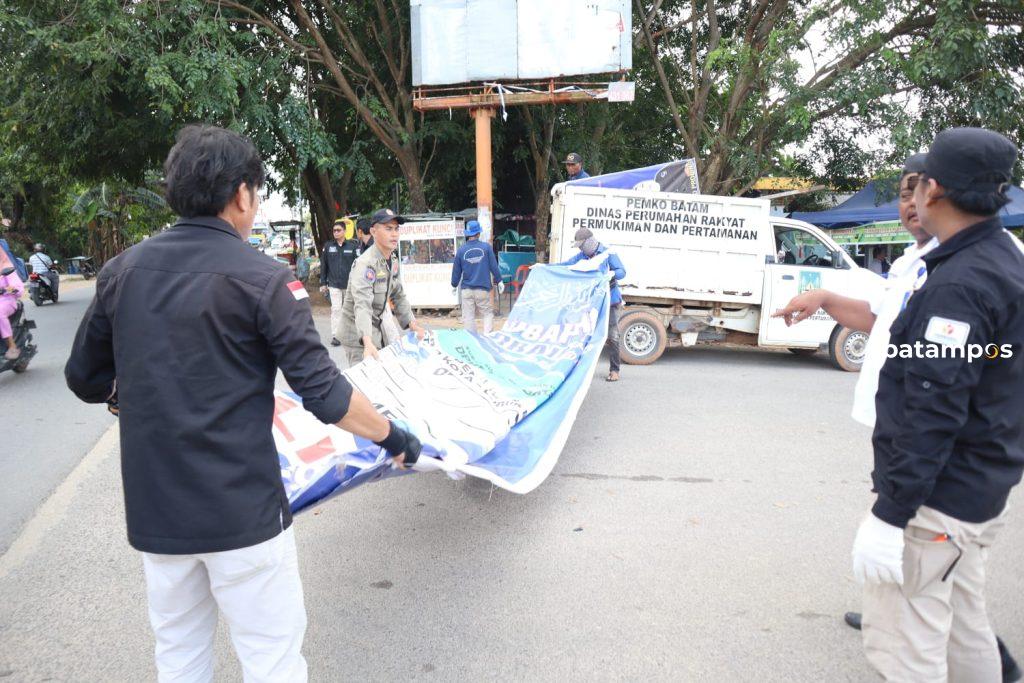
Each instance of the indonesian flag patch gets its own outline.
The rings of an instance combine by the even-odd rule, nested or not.
[[[290,291],[296,300],[308,299],[309,295],[308,292],[300,281],[292,281],[287,283],[287,287]]]

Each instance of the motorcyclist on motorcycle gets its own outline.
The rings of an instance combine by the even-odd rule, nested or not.
[[[41,278],[45,278],[55,296],[58,292],[59,280],[59,276],[54,267],[54,261],[49,256],[45,254],[45,245],[37,242],[34,246],[34,253],[29,259],[29,264],[33,267],[33,272],[39,274]]]
[[[6,341],[7,349],[4,356],[8,360],[14,360],[20,357],[21,351],[16,344],[11,324],[9,318],[17,309],[18,303],[24,290],[24,284],[15,272],[5,275],[0,275],[0,337]],[[14,265],[9,263],[5,253],[0,252],[0,271]]]

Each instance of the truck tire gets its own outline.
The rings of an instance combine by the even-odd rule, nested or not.
[[[621,360],[626,364],[635,365],[648,365],[654,363],[663,353],[667,344],[667,334],[663,323],[658,317],[648,311],[635,311],[625,315],[619,322]]]
[[[868,335],[867,333],[840,326],[837,326],[831,336],[828,347],[830,360],[837,369],[849,372],[859,372],[863,363]]]

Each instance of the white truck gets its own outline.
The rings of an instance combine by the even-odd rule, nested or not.
[[[812,354],[824,347],[836,368],[859,372],[868,334],[842,327],[822,310],[792,328],[770,315],[800,292],[820,287],[865,300],[872,287],[881,287],[881,277],[858,267],[846,252],[817,227],[798,221],[770,215],[768,200],[693,194],[680,194],[558,184],[553,189],[550,259],[554,264],[574,254],[573,237],[578,228],[590,228],[597,239],[619,255],[628,274],[620,285],[625,305],[619,322],[622,358],[625,363],[646,365],[658,359],[667,347],[722,342],[788,349],[797,354]]]

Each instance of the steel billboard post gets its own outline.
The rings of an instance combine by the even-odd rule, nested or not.
[[[492,242],[493,226],[492,166],[491,121],[495,115],[495,110],[491,108],[472,108],[470,113],[475,123],[476,183],[477,207],[477,218],[483,233],[482,238],[488,242]]]
[[[599,75],[622,79],[632,67],[632,0],[589,0],[585,2],[552,2],[548,0],[409,0],[410,12],[413,108],[420,112],[468,109],[474,122],[477,196],[477,218],[482,228],[482,240],[493,241],[494,224],[492,182],[491,122],[496,110],[516,106],[552,106],[601,100],[627,102],[634,98],[633,83],[601,81],[573,82],[574,75],[594,79]],[[538,224],[536,233],[549,228]]]

